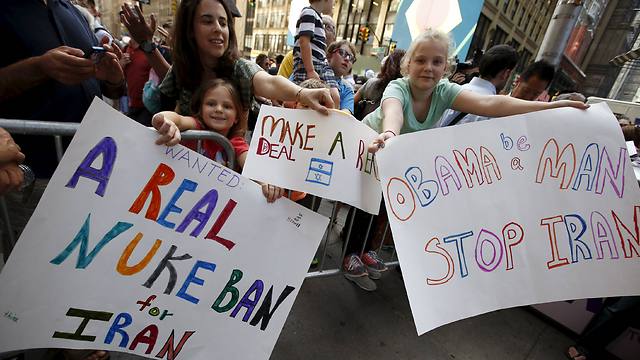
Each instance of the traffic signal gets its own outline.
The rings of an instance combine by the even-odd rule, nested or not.
[[[172,0],[171,3],[171,14],[175,15],[177,10],[177,0]]]
[[[362,42],[366,43],[368,41],[369,37],[369,28],[366,26],[364,26],[359,29],[358,39],[359,38]]]
[[[391,42],[389,46],[389,54],[393,53],[395,51],[397,43],[395,42]]]

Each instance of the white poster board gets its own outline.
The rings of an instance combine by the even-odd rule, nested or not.
[[[638,234],[640,195],[619,126],[606,105],[595,105],[586,111],[564,108],[408,134],[390,140],[377,156],[385,202],[417,330],[421,334],[447,323],[501,308],[569,299],[640,294],[640,246]]]
[[[376,132],[350,115],[333,109],[327,117],[311,110],[298,110],[262,105],[251,141],[249,153],[243,171],[244,176],[288,189],[300,191],[352,205],[372,214],[378,214],[381,198],[379,179],[374,155],[367,152],[366,146],[377,136]]]
[[[95,99],[0,276],[0,334],[0,352],[21,349],[51,347],[113,350],[162,359],[268,359],[328,222],[325,218],[283,198],[269,205],[256,183],[180,145],[171,148],[153,144],[158,134],[139,125]]]

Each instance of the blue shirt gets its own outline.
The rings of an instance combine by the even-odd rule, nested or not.
[[[42,0],[2,0],[0,4],[0,37],[2,41],[2,50],[0,54],[0,68],[29,58],[42,55],[49,50],[65,45],[86,51],[98,44],[95,35],[86,20],[68,0],[48,0],[46,6]],[[76,85],[66,85],[50,79],[14,98],[0,103],[0,118],[26,119],[47,121],[80,122],[94,97],[101,97],[100,84],[94,77]],[[25,163],[32,167],[38,178],[50,177],[57,164],[53,138],[42,136],[22,136],[14,138],[21,147],[26,156]]]
[[[354,93],[352,88],[342,79],[338,79],[338,89],[340,97],[340,110],[348,110],[352,115],[354,112]]]
[[[487,95],[496,95],[496,87],[490,82],[479,77],[474,77],[469,83],[462,85],[462,89],[470,91],[478,94]],[[461,112],[449,109],[447,109],[435,127],[441,127],[448,126]],[[459,120],[458,124],[468,123],[490,119],[491,118],[473,114],[468,114]]]

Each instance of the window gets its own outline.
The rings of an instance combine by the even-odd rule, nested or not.
[[[497,26],[495,30],[494,37],[493,37],[491,46],[499,45],[500,44],[504,44],[507,38],[508,34],[498,26]]]
[[[505,0],[503,4],[502,12],[504,13],[508,13],[507,12],[510,2],[510,0]]]
[[[535,37],[534,36],[534,41],[536,41],[537,42],[539,38],[542,28],[541,26],[538,26]]]
[[[525,9],[526,8],[522,7],[520,13],[520,15],[518,23],[518,27],[521,27],[523,21],[525,16]]]
[[[515,20],[515,16],[519,7],[519,2],[520,1],[516,0],[514,5],[511,10],[511,16],[510,16],[512,20]]]
[[[512,38],[509,42],[508,44],[516,50],[518,50],[520,46],[520,43],[516,40]]]
[[[533,13],[533,8],[526,17],[526,21],[522,30],[526,32],[529,27],[531,20],[534,14]]]
[[[517,73],[521,73],[528,64],[532,56],[532,53],[525,49],[523,49],[519,54],[519,59],[515,72]]]

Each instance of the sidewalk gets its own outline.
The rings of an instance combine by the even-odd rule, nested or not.
[[[494,360],[532,359],[566,359],[563,352],[573,341],[566,335],[534,314],[522,308],[507,309],[456,322],[442,327],[418,337],[415,329],[403,283],[397,271],[391,270],[377,282],[378,291],[370,293],[363,291],[342,276],[311,279],[305,281],[273,352],[271,360],[316,359],[488,359]]]
[[[407,360],[412,359],[459,360],[565,360],[564,350],[573,343],[564,333],[523,308],[516,308],[498,311],[449,324],[418,337],[415,329],[403,283],[397,271],[391,269],[378,283],[378,291],[370,293],[361,290],[342,276],[308,279],[304,283],[272,354],[271,360],[353,360],[390,359]],[[111,360],[142,360],[143,358],[129,354],[112,353]]]

